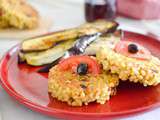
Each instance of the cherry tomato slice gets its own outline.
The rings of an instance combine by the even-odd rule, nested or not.
[[[88,73],[95,74],[99,74],[100,72],[100,66],[97,61],[93,58],[92,58],[89,56],[84,56],[86,55],[80,56],[76,55],[78,56],[72,56],[59,62],[58,67],[62,70],[67,71],[65,70],[70,70],[74,72],[76,72],[77,68],[77,67],[80,63],[84,63],[88,65]]]
[[[135,58],[141,60],[149,60],[151,58],[151,54],[149,50],[146,48],[136,43],[128,41],[121,41],[118,43],[117,44],[114,49],[116,52],[132,58]],[[137,45],[138,49],[138,52],[136,53],[130,53],[128,50],[128,46],[129,44],[133,44]]]

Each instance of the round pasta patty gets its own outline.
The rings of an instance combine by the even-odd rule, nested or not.
[[[114,95],[116,91],[115,87],[117,86],[119,81],[117,76],[105,73],[100,74],[95,76],[91,74],[89,74],[81,76],[74,73],[70,71],[61,71],[58,67],[57,65],[50,70],[49,75],[48,90],[52,97],[56,98],[61,101],[66,102],[70,105],[73,106],[82,106],[83,104],[87,105],[89,102],[93,102],[96,101],[97,103],[104,104],[106,100],[109,100],[111,95]]]
[[[104,70],[118,75],[120,79],[126,81],[124,80],[129,80],[129,81],[137,83],[138,82],[142,83],[145,86],[154,85],[158,85],[156,84],[160,83],[160,60],[157,58],[153,56],[151,56],[150,60],[139,60],[135,58],[131,58],[118,53],[111,49],[107,48],[101,48],[99,52],[98,51],[96,57],[100,64],[102,64]]]

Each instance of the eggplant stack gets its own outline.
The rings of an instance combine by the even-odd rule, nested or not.
[[[28,39],[23,41],[21,45],[21,49],[19,53],[19,62],[23,62],[26,61],[27,63],[28,64],[34,66],[39,66],[51,63],[55,60],[63,55],[65,51],[71,47],[77,39],[81,37],[86,35],[90,35],[94,34],[98,32],[104,33],[103,36],[100,37],[89,46],[86,50],[84,54],[95,54],[96,50],[100,47],[104,45],[108,45],[108,47],[111,47],[119,41],[121,36],[121,32],[117,30],[118,25],[116,22],[112,21],[99,20],[91,23],[86,23],[78,27],[64,30],[37,37]]]

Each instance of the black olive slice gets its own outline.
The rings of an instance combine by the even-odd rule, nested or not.
[[[128,52],[133,53],[134,53],[134,54],[138,52],[138,46],[137,45],[132,43],[133,44],[129,44],[128,47]]]
[[[79,75],[83,75],[87,74],[88,70],[88,65],[85,63],[80,63],[77,67],[77,72]]]

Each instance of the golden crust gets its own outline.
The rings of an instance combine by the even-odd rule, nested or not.
[[[61,101],[66,102],[70,105],[73,106],[82,106],[83,104],[87,105],[89,102],[93,102],[95,101],[98,103],[103,104],[107,101],[105,100],[109,100],[111,95],[115,95],[115,87],[118,85],[119,81],[118,76],[113,74],[109,74],[103,73],[105,74],[100,74],[96,76],[89,74],[81,76],[71,72],[72,71],[61,71],[58,67],[57,65],[50,70],[49,75],[48,90],[52,97],[56,98]]]
[[[102,64],[104,70],[106,71],[110,71],[110,72],[118,75],[121,80],[128,80],[132,82],[139,82],[143,84],[145,86],[156,85],[160,83],[160,70],[159,68],[160,64],[160,60],[157,58],[153,56],[152,56],[150,60],[138,60],[134,58],[130,58],[121,54],[117,53],[111,49],[106,48],[102,48],[99,52],[98,51],[96,57],[100,64]]]
[[[0,18],[0,28],[9,27],[13,27],[21,29],[29,28],[28,29],[34,28],[38,26],[38,21],[39,17],[38,13],[31,5],[27,4],[25,0],[0,0],[1,17]],[[6,25],[7,24],[9,25]]]

